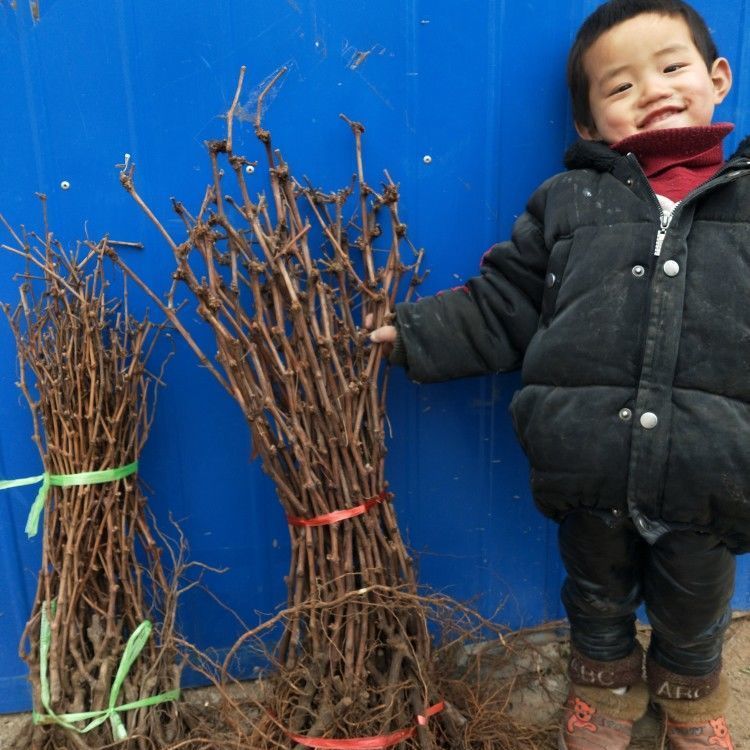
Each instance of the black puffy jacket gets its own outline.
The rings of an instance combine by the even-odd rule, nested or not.
[[[523,388],[512,398],[511,411],[517,435],[530,461],[532,492],[542,513],[558,520],[570,509],[585,507],[630,514],[645,539],[652,541],[670,528],[695,527],[718,533],[734,551],[750,551],[750,137],[713,179],[696,189],[678,205],[666,230],[656,197],[634,156],[622,156],[603,144],[582,141],[571,148],[565,160],[569,171],[553,176],[536,191],[515,224],[511,240],[495,245],[483,258],[480,274],[462,288],[397,307],[398,350],[410,377],[420,383],[522,368]]]

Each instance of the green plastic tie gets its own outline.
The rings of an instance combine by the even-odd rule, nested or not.
[[[152,630],[152,623],[147,620],[143,622],[133,631],[126,644],[110,691],[108,707],[101,710],[62,714],[55,714],[50,705],[50,689],[47,671],[51,636],[50,624],[45,603],[41,611],[40,660],[41,703],[48,713],[42,714],[33,711],[33,724],[48,724],[53,723],[80,734],[85,734],[108,720],[111,722],[114,738],[118,741],[126,739],[128,735],[119,713],[179,699],[180,695],[180,688],[157,695],[117,706],[116,702],[127,674],[147,642]],[[89,721],[83,728],[75,727],[75,722]],[[52,613],[54,618],[56,602],[52,601]]]
[[[138,460],[127,465],[113,469],[97,471],[82,472],[77,474],[57,475],[46,472],[38,476],[12,480],[0,480],[0,491],[41,482],[41,486],[31,507],[26,523],[25,530],[29,539],[37,534],[40,515],[44,507],[50,486],[68,487],[73,486],[99,484],[118,480],[133,474],[138,470]]]

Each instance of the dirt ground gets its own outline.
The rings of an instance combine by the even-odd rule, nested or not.
[[[502,680],[515,676],[517,687],[508,708],[512,714],[527,723],[543,726],[556,721],[567,690],[565,671],[567,642],[559,624],[536,630],[526,638],[530,647],[520,651],[513,669],[515,675],[508,674],[506,670],[497,676]],[[736,613],[728,632],[724,655],[724,671],[730,682],[732,694],[727,716],[736,749],[750,748],[750,612]],[[635,750],[653,750],[661,747],[659,736],[659,722],[654,714],[649,713],[637,723],[631,748]],[[0,750],[8,747],[22,725],[30,719],[28,714],[0,715]],[[185,691],[185,699],[193,703],[206,705],[216,700],[216,694],[210,687]],[[639,635],[646,645],[648,638],[648,628],[642,628]],[[557,744],[552,742],[547,750],[556,750]]]

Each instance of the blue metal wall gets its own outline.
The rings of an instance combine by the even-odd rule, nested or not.
[[[51,227],[66,243],[84,236],[146,242],[146,250],[132,254],[132,265],[156,288],[164,288],[172,255],[118,184],[116,165],[127,152],[136,160],[139,188],[169,226],[176,226],[167,199],[173,195],[194,206],[210,177],[202,141],[221,136],[241,64],[249,67],[245,99],[284,64],[290,68],[264,120],[295,171],[328,188],[342,186],[353,171],[351,136],[337,116],[341,112],[366,123],[366,163],[373,182],[385,167],[402,186],[402,212],[414,241],[427,249],[431,273],[421,292],[430,293],[471,276],[485,247],[505,235],[533,187],[560,168],[562,151],[572,139],[563,75],[565,53],[578,24],[597,4],[596,0],[381,0],[377,3],[360,0],[129,0],[40,0],[40,21],[34,24],[24,0],[16,12],[0,3],[0,210],[12,225],[41,226],[35,191],[48,194]],[[505,603],[499,618],[515,627],[562,616],[557,596],[561,575],[553,528],[534,512],[526,486],[527,469],[505,412],[518,378],[512,375],[417,388],[396,372],[390,390],[391,441],[388,470],[404,534],[417,553],[423,582],[464,600],[478,595],[486,613]],[[178,342],[140,473],[152,489],[151,502],[163,524],[171,510],[188,536],[192,559],[230,568],[225,575],[209,575],[205,583],[248,624],[282,603],[288,554],[286,527],[269,482],[249,459],[249,435],[236,407]],[[39,557],[38,542],[27,542],[21,530],[34,490],[16,490],[0,495],[0,712],[29,707],[24,665],[16,656],[17,643],[31,605]],[[697,0],[736,71],[735,89],[718,115],[738,125],[730,146],[750,129],[750,6],[747,0]],[[28,476],[39,472],[28,412],[15,385],[17,372],[9,327],[0,323],[0,477]],[[192,592],[182,607],[183,630],[202,647],[228,648],[243,626],[203,592]],[[16,301],[15,259],[0,252],[0,301]],[[750,605],[747,564],[742,565],[735,602],[740,608]],[[249,128],[234,130],[237,147],[261,157]]]

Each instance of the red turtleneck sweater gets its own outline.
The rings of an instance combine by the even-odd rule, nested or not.
[[[612,145],[613,149],[623,154],[632,152],[638,160],[655,192],[676,202],[682,200],[687,194],[714,175],[723,164],[722,141],[735,127],[729,123],[718,123],[713,125],[671,129],[651,130],[630,136]]]

